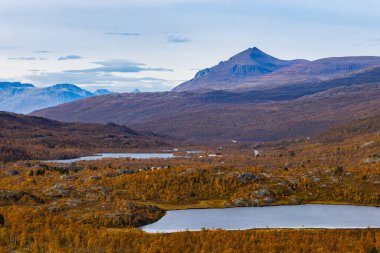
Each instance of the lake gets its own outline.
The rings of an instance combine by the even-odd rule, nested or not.
[[[100,153],[102,154],[98,154],[90,156],[81,157],[73,159],[57,160],[50,160],[45,162],[60,163],[71,163],[81,161],[85,161],[100,160],[106,158],[129,158],[142,159],[161,158],[166,159],[175,157],[173,153]]]
[[[376,207],[345,205],[293,205],[281,206],[259,207],[244,207],[220,209],[197,209],[168,211],[166,215],[157,222],[141,227],[142,230],[152,233],[164,232],[193,231],[199,231],[203,228],[208,229],[241,230],[259,228],[365,228],[369,227],[376,228],[380,228],[380,208]]]

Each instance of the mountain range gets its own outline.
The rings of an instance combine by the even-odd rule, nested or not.
[[[238,89],[243,90],[256,89],[254,90],[264,89],[299,83],[324,81],[345,76],[380,64],[380,57],[373,57],[369,56],[359,57],[338,57],[326,58],[313,61],[303,60],[282,60],[271,56],[254,47],[246,50],[234,56],[228,60],[221,62],[216,66],[199,71],[192,80],[186,82],[174,88],[173,91],[202,91],[226,89]]]
[[[194,79],[180,85],[170,92],[143,93],[131,94],[113,94],[81,100],[33,112],[31,114],[66,122],[84,122],[101,123],[112,122],[145,131],[151,131],[159,134],[201,142],[223,142],[232,140],[245,141],[263,141],[297,137],[302,138],[316,135],[328,128],[356,119],[380,113],[380,57],[334,57],[314,61],[298,60],[284,61],[271,56],[253,47],[216,66],[199,72]]]
[[[58,105],[64,103],[71,102],[76,100],[95,96],[99,95],[110,94],[111,92],[105,89],[100,89],[92,93],[86,90],[72,84],[58,84],[48,87],[38,88],[31,84],[26,84],[18,82],[10,83],[12,82],[0,82],[0,111],[5,111],[25,114],[40,109]]]

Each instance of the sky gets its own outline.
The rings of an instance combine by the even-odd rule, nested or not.
[[[192,78],[198,70],[215,65],[241,51],[255,46],[269,54],[282,59],[307,59],[311,60],[333,56],[380,55],[380,0],[322,0],[316,1],[294,0],[79,0],[0,0],[0,81],[18,81],[31,83],[42,87],[60,83],[72,83],[92,91],[103,88],[118,92],[128,92],[137,88],[143,91],[162,91],[169,90],[181,83]]]

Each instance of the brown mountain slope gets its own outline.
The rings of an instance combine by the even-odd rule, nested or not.
[[[294,83],[317,81],[324,81],[344,76],[353,72],[380,65],[380,57],[338,57],[326,58],[313,61],[301,60],[295,60],[289,61],[277,59],[263,52],[256,48],[250,48],[213,67],[199,71],[193,79],[182,84],[174,88],[173,91],[194,91],[209,90],[232,89],[263,89],[277,87]]]
[[[369,136],[375,136],[380,137],[380,114],[378,114],[373,116],[357,119],[343,125],[337,126],[330,129],[324,132],[318,136],[318,140],[322,141],[324,143],[331,143],[343,141],[350,142],[354,138]],[[366,143],[371,145],[371,142]]]
[[[274,140],[279,138],[308,136],[318,133],[324,129],[349,120],[372,115],[380,111],[380,84],[376,83],[378,76],[371,73],[364,76],[356,76],[356,79],[339,79],[334,82],[330,81],[319,85],[312,84],[288,90],[272,90],[265,94],[251,93],[212,92],[206,93],[161,93],[119,94],[96,97],[34,112],[37,115],[62,121],[79,122],[112,122],[128,125],[136,129],[147,130],[162,134],[202,141],[224,141],[233,139],[242,140]],[[317,94],[313,91],[315,87],[319,88]],[[371,81],[371,84],[363,84]],[[324,86],[328,90],[322,90]]]
[[[122,150],[152,148],[168,145],[163,139],[151,134],[144,134],[134,131],[127,127],[113,124],[81,124],[63,123],[43,118],[0,112],[0,161],[8,160],[60,158],[71,157],[98,151]]]

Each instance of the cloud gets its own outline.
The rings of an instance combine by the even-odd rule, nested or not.
[[[137,87],[141,89],[141,88],[147,91],[163,91],[170,90],[174,85],[171,81],[163,79],[148,77],[127,77],[117,76],[110,73],[88,73],[66,72],[53,72],[47,73],[33,73],[33,74],[22,76],[23,80],[41,85],[49,85],[57,83],[73,83],[85,88],[93,89],[93,90],[101,88],[112,88],[112,90],[123,91],[129,91]]]
[[[370,44],[374,45],[375,46],[380,45],[380,37],[375,37],[377,38],[372,38],[368,40]]]
[[[102,66],[100,67],[87,69],[75,70],[67,70],[63,72],[72,73],[112,73],[116,72],[123,73],[135,73],[145,71],[173,71],[172,69],[162,68],[156,68],[146,67],[146,65],[141,63],[137,63],[125,60],[112,60],[108,61],[104,61],[96,62],[93,63]]]
[[[105,34],[109,35],[113,35],[126,36],[139,36],[142,34],[136,33],[132,33],[124,32],[126,33],[122,32],[108,32]]]
[[[37,60],[37,58],[33,57],[10,57],[12,58],[8,58],[8,60],[17,60],[32,61]]]
[[[190,39],[185,37],[179,36],[175,36],[171,35],[173,36],[169,36],[167,42],[170,43],[185,43],[190,42]]]
[[[40,51],[35,51],[32,53],[41,54],[52,53],[52,51],[46,50],[38,50]]]
[[[66,55],[68,56],[63,56],[58,58],[58,61],[73,60],[82,59],[82,57],[77,55]]]
[[[32,72],[36,73],[34,72],[41,72],[46,70],[34,69],[30,69],[27,71]]]
[[[17,47],[7,46],[0,46],[0,50],[4,50],[17,49]]]

